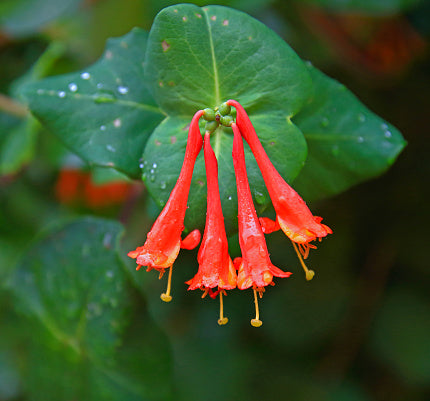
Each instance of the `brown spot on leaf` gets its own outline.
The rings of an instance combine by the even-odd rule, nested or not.
[[[162,46],[163,51],[165,52],[170,48],[170,44],[165,40],[163,40],[161,44]]]
[[[160,146],[161,144],[161,142],[157,140],[155,140],[155,144],[156,146]]]
[[[182,131],[188,131],[188,130],[190,126],[190,124],[185,125],[182,129]]]
[[[205,185],[205,182],[201,180],[197,180],[197,184],[202,187]]]
[[[224,20],[223,23],[224,27],[225,26],[229,25],[229,21],[228,20]]]
[[[170,139],[170,141],[173,145],[174,144],[178,141],[177,140],[176,136],[172,136]]]

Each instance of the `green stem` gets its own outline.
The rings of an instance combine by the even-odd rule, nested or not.
[[[1,111],[19,118],[24,118],[28,116],[28,111],[26,107],[12,99],[12,98],[6,96],[2,94],[0,94],[0,111]]]

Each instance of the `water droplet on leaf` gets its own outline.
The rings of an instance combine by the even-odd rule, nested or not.
[[[255,191],[254,196],[257,203],[260,204],[260,205],[265,203],[266,201],[266,196],[264,194],[257,191]]]
[[[120,86],[122,85],[118,86],[118,88],[117,88],[119,93],[124,95],[128,93],[129,92],[129,88],[125,86]]]
[[[91,77],[90,74],[88,72],[84,72],[82,73],[81,73],[80,77],[85,80],[91,79],[89,78]]]
[[[79,89],[78,88],[77,84],[73,83],[69,83],[68,87],[71,92],[75,92]]]

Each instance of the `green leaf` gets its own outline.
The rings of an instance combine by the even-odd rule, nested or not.
[[[111,167],[129,176],[136,178],[140,175],[139,162],[143,149],[149,135],[161,120],[163,116],[144,86],[142,65],[147,39],[147,32],[136,28],[123,37],[109,40],[104,54],[100,60],[84,71],[48,78],[24,87],[22,93],[29,105],[31,112],[49,129],[55,134],[75,153],[92,165]]]
[[[10,35],[17,36],[27,35],[33,33],[49,22],[67,14],[76,9],[83,0],[2,0],[0,7],[0,25],[4,31]]]
[[[316,4],[323,7],[338,13],[344,12],[349,13],[367,13],[373,15],[386,15],[399,13],[415,6],[422,2],[424,0],[377,0],[379,1],[371,0],[306,0],[307,2]]]
[[[289,118],[299,110],[310,94],[310,81],[305,66],[296,54],[284,41],[265,25],[244,13],[226,7],[212,6],[202,8],[189,4],[183,4],[166,8],[157,15],[150,32],[146,57],[145,77],[156,101],[167,114],[192,116],[198,109],[209,107],[214,108],[230,98],[240,101],[244,107],[255,113],[262,110],[282,110]]]
[[[102,219],[83,218],[57,228],[36,242],[26,253],[11,278],[9,286],[15,296],[18,307],[27,316],[34,335],[30,347],[28,389],[32,400],[120,400],[164,399],[169,389],[161,386],[169,369],[168,355],[165,350],[165,339],[145,313],[132,302],[131,293],[127,281],[127,273],[117,254],[118,241],[123,229],[119,223]],[[130,325],[135,317],[137,322]]]
[[[305,108],[296,115],[293,120],[304,134],[308,145],[308,158],[304,167],[294,182],[295,189],[307,200],[313,200],[337,194],[356,184],[381,174],[391,166],[406,143],[398,130],[366,108],[345,86],[330,78],[311,66],[309,66],[315,89],[314,96]]]
[[[12,128],[8,128],[4,126],[0,125],[0,138],[1,142],[0,153],[0,175],[11,174],[16,172],[25,164],[31,160],[34,154],[35,148],[36,135],[38,130],[38,124],[32,117],[25,120],[27,121],[20,122]]]
[[[145,149],[144,156],[144,176],[148,189],[160,205],[165,202],[179,174],[183,159],[187,135],[187,126],[196,110],[208,107],[214,108],[230,98],[238,100],[246,109],[268,154],[285,179],[292,180],[302,168],[306,153],[306,144],[302,135],[289,119],[303,106],[311,91],[311,83],[306,67],[289,46],[271,30],[255,19],[239,11],[219,6],[199,7],[187,3],[163,9],[157,16],[150,32],[145,62],[145,78],[158,104],[169,116],[154,131]],[[212,142],[219,166],[220,193],[228,231],[234,230],[237,212],[235,198],[235,179],[231,155],[232,147],[232,129],[220,127],[213,135]],[[204,163],[200,156],[195,168],[186,223],[189,228],[202,227],[204,223],[204,213],[206,192]],[[254,159],[246,148],[248,173],[257,207],[260,212],[270,203],[261,175]]]

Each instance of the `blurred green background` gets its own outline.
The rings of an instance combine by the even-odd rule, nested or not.
[[[263,326],[257,330],[248,325],[254,309],[251,292],[232,291],[225,300],[226,315],[231,319],[226,327],[217,326],[218,302],[200,298],[200,293],[188,292],[183,282],[191,278],[197,268],[195,253],[181,254],[175,268],[173,287],[174,301],[167,305],[158,299],[166,283],[157,281],[157,274],[133,273],[145,295],[144,305],[167,339],[162,356],[153,355],[154,364],[169,364],[170,373],[153,380],[154,387],[172,387],[170,395],[156,389],[144,399],[206,400],[321,400],[362,401],[405,400],[424,401],[430,399],[430,284],[429,265],[425,250],[428,240],[429,131],[428,122],[430,75],[429,43],[430,27],[430,1],[313,0],[301,1],[240,0],[213,2],[243,10],[275,30],[302,57],[350,88],[369,108],[399,128],[409,143],[391,170],[382,177],[356,187],[343,194],[311,206],[335,232],[310,254],[309,263],[316,272],[315,280],[306,283],[292,254],[285,250],[286,237],[277,233],[267,237],[273,263],[296,273],[289,280],[278,280],[260,302]],[[121,220],[127,228],[122,243],[124,254],[143,240],[157,212],[142,185],[96,169],[91,171],[75,156],[70,154],[50,132],[46,132],[33,121],[23,121],[26,111],[15,98],[17,89],[24,81],[77,70],[95,61],[101,55],[107,38],[126,34],[134,25],[148,30],[158,10],[175,2],[150,0],[2,0],[0,7],[0,91],[7,99],[0,98],[0,278],[4,284],[24,251],[39,232],[60,219],[89,214]],[[0,289],[0,400],[52,399],[47,395],[37,399],[27,381],[32,371],[24,344],[32,336],[20,314],[15,311],[9,291]],[[136,352],[147,352],[145,338],[136,342]],[[145,313],[135,315],[137,321],[146,317]],[[44,374],[42,356],[39,374]],[[18,162],[12,153],[20,153]]]

